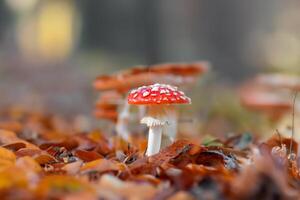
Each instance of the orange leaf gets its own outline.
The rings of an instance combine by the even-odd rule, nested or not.
[[[54,157],[47,154],[40,154],[42,155],[37,155],[39,156],[35,157],[35,161],[39,163],[40,164],[45,164],[50,163],[57,162],[57,161]]]
[[[11,151],[2,147],[0,147],[0,168],[1,170],[11,166],[14,165],[15,161],[16,161],[16,157],[14,153]]]
[[[84,172],[93,171],[103,172],[108,171],[116,171],[120,170],[120,167],[114,162],[110,160],[104,159],[99,159],[87,163],[81,167],[80,171]]]
[[[16,166],[20,167],[21,168],[26,170],[27,171],[31,171],[37,173],[42,171],[42,169],[37,161],[32,158],[28,156],[23,156],[25,157],[18,158],[16,162]]]
[[[88,162],[101,158],[102,158],[104,157],[96,152],[92,151],[77,150],[75,153],[75,157],[76,156],[82,160],[86,162]]]
[[[18,138],[14,132],[4,130],[0,130],[0,143],[4,144],[19,143],[23,143],[25,144],[27,148],[37,149],[39,148],[35,145],[19,138]]]

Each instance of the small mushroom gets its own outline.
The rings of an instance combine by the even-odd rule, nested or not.
[[[190,104],[191,100],[181,91],[180,91],[175,87],[170,85],[162,84],[157,84],[146,86],[140,87],[131,91],[128,96],[128,103],[136,105],[146,105],[148,108],[148,116],[141,119],[141,123],[146,124],[149,128],[149,133],[147,150],[146,155],[150,156],[159,152],[161,144],[161,140],[162,136],[163,126],[173,124],[169,124],[172,118],[169,114],[173,109],[172,105],[179,104]],[[164,133],[168,135],[171,133]]]

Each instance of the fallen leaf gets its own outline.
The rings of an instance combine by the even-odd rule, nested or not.
[[[92,171],[96,171],[100,173],[102,172],[113,171],[117,171],[121,169],[116,163],[110,160],[104,159],[98,159],[84,164],[81,168],[80,171],[84,173]]]
[[[76,150],[75,152],[75,156],[76,156],[82,160],[86,162],[88,162],[98,159],[102,158],[104,157],[96,152],[92,151]]]
[[[16,158],[15,154],[11,151],[5,148],[1,147],[0,148],[0,170],[2,170],[8,167],[10,167],[14,165],[16,160]]]

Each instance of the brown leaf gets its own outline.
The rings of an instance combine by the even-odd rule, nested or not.
[[[15,152],[15,153],[17,157],[28,156],[34,157],[33,156],[41,154],[43,151],[39,149],[23,148],[20,149]]]
[[[22,148],[25,148],[26,146],[27,145],[21,142],[17,142],[15,143],[8,144],[1,146],[3,147],[13,151],[16,151]]]
[[[92,151],[76,150],[75,152],[75,156],[76,156],[82,160],[86,162],[88,162],[98,159],[102,158],[104,157],[96,152]]]
[[[37,162],[41,165],[52,163],[57,162],[57,161],[54,157],[47,154],[40,154],[42,155],[38,155],[34,158],[36,162]]]
[[[67,150],[71,150],[76,148],[77,146],[78,148],[78,144],[77,140],[72,139],[66,140],[65,140],[61,142],[57,143],[45,143],[39,146],[43,150],[49,149],[51,147],[63,147],[67,149]]]
[[[0,130],[0,143],[3,144],[19,143],[23,143],[25,144],[27,148],[37,149],[39,148],[35,145],[19,138],[18,138],[14,132],[12,132],[4,130]]]
[[[157,154],[150,157],[149,158],[149,162],[152,163],[157,164],[155,165],[159,166],[170,161],[173,158],[183,153],[186,153],[190,151],[194,145],[194,144],[189,141],[185,140],[177,140],[176,142],[162,150]]]

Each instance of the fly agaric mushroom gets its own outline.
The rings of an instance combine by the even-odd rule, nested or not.
[[[149,133],[147,150],[146,155],[150,156],[159,152],[160,148],[163,128],[164,125],[169,125],[170,118],[173,118],[168,114],[174,109],[173,106],[175,104],[190,104],[191,100],[181,91],[180,91],[175,87],[170,85],[162,84],[156,84],[147,86],[143,86],[136,89],[132,90],[128,96],[128,103],[136,105],[144,105],[148,107],[148,116],[141,119],[141,124],[146,124],[149,128]]]

